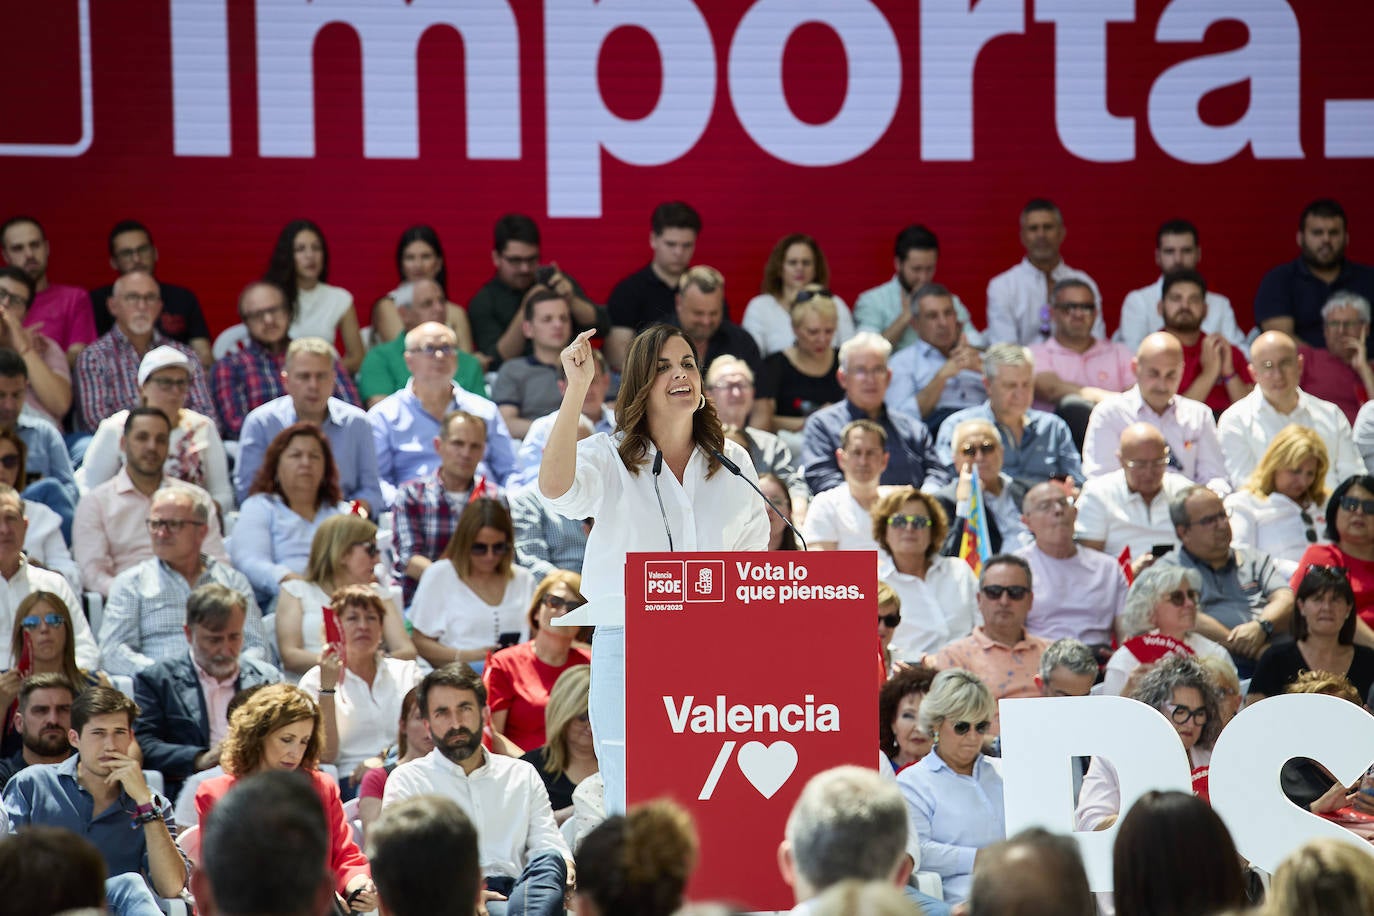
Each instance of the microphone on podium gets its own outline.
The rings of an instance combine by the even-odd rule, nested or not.
[[[670,552],[675,549],[670,528],[664,507],[659,486],[659,478],[662,472],[663,452],[657,449],[652,466],[655,493],[668,543],[668,548]]]
[[[808,550],[806,542],[800,531],[794,525],[768,498],[754,482],[742,473],[739,465],[724,455],[722,451],[714,451],[710,454],[728,471],[745,482],[763,499],[765,503],[784,523],[794,534],[802,546],[802,550]]]

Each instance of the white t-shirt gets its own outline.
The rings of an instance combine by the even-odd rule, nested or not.
[[[341,776],[348,776],[363,761],[396,742],[402,701],[406,693],[420,682],[423,676],[416,661],[383,657],[371,686],[353,672],[345,670],[336,688],[335,711],[339,745],[336,766]],[[318,701],[321,673],[319,666],[314,666],[302,676],[299,686]]]
[[[838,550],[878,550],[879,546],[873,535],[873,522],[870,513],[854,499],[847,483],[816,494],[808,510],[803,533],[807,541],[836,542]]]
[[[472,650],[497,645],[501,633],[519,632],[521,643],[530,637],[526,617],[535,587],[533,575],[522,567],[512,566],[513,577],[508,583],[501,601],[495,605],[488,604],[460,579],[450,560],[442,559],[433,563],[421,576],[408,615],[414,629],[433,638],[444,646],[458,650]]]
[[[977,606],[977,578],[965,560],[937,555],[930,563],[924,579],[890,569],[882,578],[897,594],[901,603],[901,622],[894,632],[890,645],[893,659],[918,662],[927,654],[934,654],[951,642],[969,636],[975,627],[983,622]]]
[[[335,341],[337,326],[344,313],[353,308],[353,297],[346,289],[319,282],[313,289],[297,291],[297,314],[290,327],[288,333],[291,338],[314,337],[322,338],[333,345]]]

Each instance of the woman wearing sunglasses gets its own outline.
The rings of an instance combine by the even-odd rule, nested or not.
[[[1202,578],[1196,570],[1170,565],[1151,565],[1136,577],[1128,593],[1119,626],[1124,642],[1112,655],[1104,671],[1103,690],[1104,695],[1122,695],[1133,672],[1143,664],[1148,664],[1172,653],[1215,657],[1234,671],[1235,664],[1226,648],[1196,632]]]
[[[1220,694],[1203,668],[1193,657],[1170,654],[1155,664],[1140,677],[1130,697],[1157,710],[1170,721],[1184,747],[1194,779],[1194,793],[1206,799],[1206,769],[1209,765],[1212,747],[1221,730]],[[1081,831],[1105,831],[1118,820],[1121,804],[1119,778],[1115,767],[1103,757],[1093,757],[1084,778],[1075,815],[1075,829]]]
[[[942,551],[949,556],[958,556],[963,526],[971,511],[972,473],[976,466],[982,490],[988,527],[988,540],[993,554],[1005,552],[1010,553],[1033,543],[1034,539],[1022,520],[1021,507],[1030,485],[1003,472],[1003,446],[999,431],[986,419],[972,419],[959,423],[954,431],[951,443],[954,466],[959,478],[934,493],[949,517],[954,521]]]
[[[809,285],[827,287],[831,279],[827,262],[816,241],[809,235],[794,233],[783,237],[774,247],[766,263],[760,293],[747,302],[741,324],[754,338],[762,355],[766,357],[791,345],[794,339],[791,317],[791,309],[798,292]],[[836,307],[836,347],[855,335],[855,325],[849,308],[839,297],[832,297]]]
[[[382,648],[386,620],[397,613],[371,586],[354,584],[341,587],[332,593],[329,611],[336,617],[340,642],[327,644],[320,654],[320,663],[305,673],[299,686],[318,701],[325,729],[325,748],[335,750],[323,760],[335,764],[340,774],[340,789],[345,801],[353,797],[366,771],[365,761],[395,743],[403,696],[421,680],[422,674],[415,660],[387,657]]]
[[[590,654],[574,644],[578,628],[553,626],[553,621],[585,604],[586,600],[580,592],[581,575],[567,570],[554,570],[546,575],[536,588],[525,619],[531,638],[527,641],[494,653],[484,672],[493,731],[504,735],[523,751],[531,751],[545,744],[545,712],[552,688],[562,673],[573,666],[590,664]]]
[[[416,659],[416,646],[407,634],[400,614],[388,593],[376,584],[375,567],[377,563],[376,525],[361,516],[341,514],[327,518],[313,536],[305,577],[284,581],[276,607],[274,627],[283,668],[288,674],[300,676],[324,661],[328,653],[325,614],[335,592],[346,586],[364,586],[375,592],[389,610],[381,619],[381,639],[388,654],[397,659]]]
[[[487,655],[502,646],[525,641],[530,633],[525,616],[535,589],[533,575],[513,563],[514,530],[508,509],[497,499],[482,497],[468,502],[442,555],[422,574],[409,611],[415,644],[421,656],[436,668],[455,661],[470,663],[479,672]]]
[[[575,814],[573,795],[578,785],[600,771],[589,719],[590,666],[580,665],[567,669],[558,678],[549,694],[545,715],[545,729],[549,737],[545,744],[525,754],[521,758],[532,765],[539,773],[549,794],[555,820],[561,825]]]
[[[800,451],[800,435],[807,417],[818,408],[843,400],[845,394],[836,377],[839,361],[836,343],[837,303],[830,291],[816,284],[810,284],[797,292],[791,311],[791,325],[795,339],[791,345],[765,358],[758,377],[756,398],[749,422],[749,426],[779,433],[795,451]]]
[[[1354,475],[1337,486],[1326,506],[1326,538],[1330,543],[1312,544],[1305,550],[1291,579],[1292,588],[1297,591],[1309,566],[1337,566],[1347,569],[1357,615],[1354,642],[1360,645],[1374,647],[1374,475]]]
[[[1265,553],[1273,558],[1277,569],[1290,577],[1297,567],[1298,560],[1309,545],[1325,542],[1328,453],[1324,443],[1314,430],[1294,424],[1281,430],[1264,453],[1244,487],[1225,497],[1225,506],[1231,510],[1232,546]]]
[[[1269,646],[1258,661],[1246,700],[1246,705],[1269,696],[1280,694],[1305,671],[1320,671],[1345,676],[1357,689],[1360,697],[1367,697],[1374,682],[1374,649],[1354,644],[1356,617],[1353,591],[1345,569],[1340,567],[1308,566],[1296,591],[1296,612],[1293,618],[1293,641]]]
[[[919,723],[933,741],[933,751],[899,773],[897,780],[907,804],[910,824],[917,834],[921,853],[921,869],[938,873],[943,881],[944,902],[952,905],[964,901],[969,895],[974,861],[979,849],[1006,838],[1002,778],[982,754],[983,740],[996,713],[996,702],[986,685],[976,675],[953,667],[937,674],[919,708]]]

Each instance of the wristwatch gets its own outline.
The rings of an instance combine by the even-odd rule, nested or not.
[[[1275,628],[1273,622],[1267,619],[1261,618],[1257,618],[1257,623],[1259,624],[1265,635],[1266,639],[1271,639]]]

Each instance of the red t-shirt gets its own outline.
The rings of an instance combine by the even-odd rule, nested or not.
[[[1181,393],[1188,390],[1200,373],[1201,367],[1200,355],[1203,342],[1209,335],[1203,334],[1193,346],[1183,346],[1184,363],[1179,391]],[[1233,404],[1224,384],[1219,374],[1216,382],[1203,400],[1213,411],[1219,413]],[[1236,373],[1246,384],[1253,384],[1254,380],[1248,369],[1248,359],[1240,349],[1231,344],[1233,366]]]
[[[529,641],[500,651],[492,655],[484,671],[490,709],[494,713],[504,710],[509,711],[502,734],[526,752],[545,746],[545,711],[551,690],[559,675],[570,667],[591,662],[589,656],[578,648],[571,649],[566,663],[558,667],[551,666],[539,660],[534,652],[533,642]]]
[[[1309,566],[1339,566],[1347,569],[1358,615],[1367,625],[1374,626],[1374,561],[1361,560],[1344,553],[1336,544],[1312,544],[1304,552],[1290,581],[1291,588],[1296,592]]]

